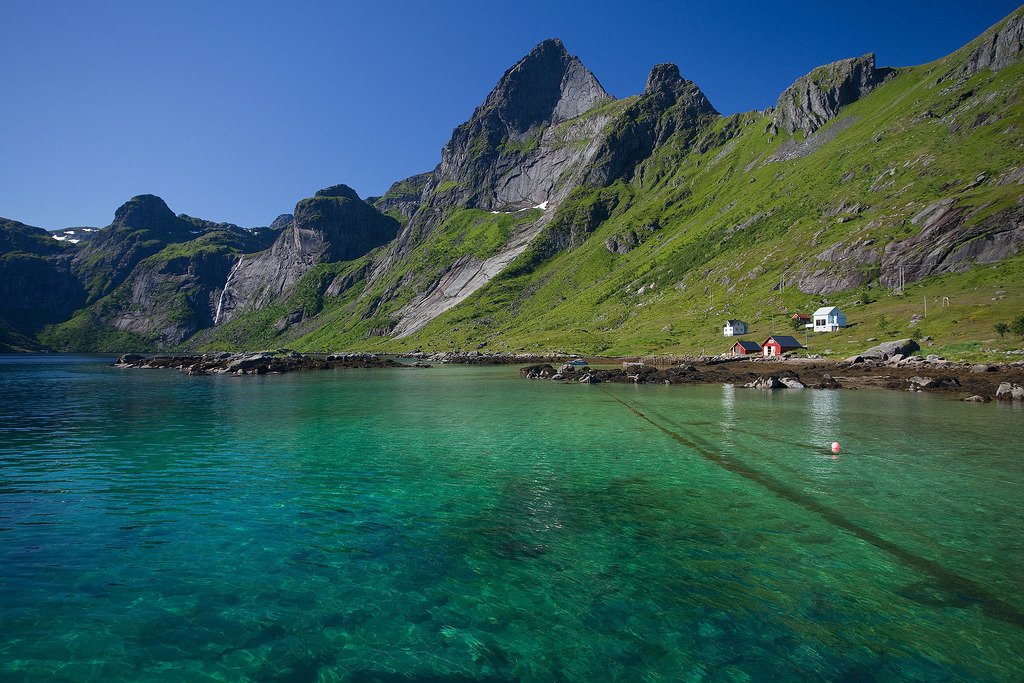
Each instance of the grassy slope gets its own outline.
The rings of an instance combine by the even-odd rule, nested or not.
[[[1019,339],[998,340],[991,324],[1024,313],[1024,256],[964,273],[931,278],[909,287],[902,297],[876,287],[824,297],[803,294],[795,287],[774,291],[783,272],[795,273],[808,257],[839,241],[872,238],[880,245],[912,235],[919,229],[908,220],[935,199],[950,197],[985,214],[1021,201],[1021,185],[995,183],[1006,170],[1020,165],[1024,146],[1024,110],[1021,100],[1024,64],[993,73],[986,71],[961,84],[935,81],[952,67],[949,59],[908,70],[840,114],[854,122],[818,151],[800,160],[763,163],[785,140],[769,137],[766,118],[758,114],[739,115],[740,135],[701,154],[662,149],[625,192],[633,197],[627,209],[620,208],[585,243],[519,276],[502,275],[470,299],[407,340],[358,344],[377,348],[471,348],[483,340],[496,349],[554,349],[613,354],[719,351],[729,347],[720,334],[721,318],[738,317],[753,322],[750,338],[789,330],[784,315],[794,311],[810,312],[823,302],[841,305],[854,325],[842,333],[809,337],[811,350],[841,357],[868,344],[867,339],[910,335],[916,329],[934,338],[936,347],[953,355],[979,355],[982,350],[1019,347]],[[663,227],[640,247],[621,257],[606,251],[605,238],[656,218]],[[821,215],[844,202],[870,205],[870,209],[843,224]],[[356,341],[321,330],[316,337],[319,346]],[[910,315],[923,312],[923,297],[930,296],[929,315],[919,327],[909,325]],[[971,125],[982,112],[996,115],[997,120],[975,127]],[[772,213],[738,232],[729,233],[754,215]],[[969,190],[968,184],[983,173],[989,181]],[[959,97],[971,90],[975,94],[956,108]],[[727,118],[716,125],[720,130],[738,121]]]
[[[324,292],[333,280],[364,269],[373,257],[380,256],[388,247],[382,247],[369,255],[349,262],[319,265],[302,277],[288,300],[238,318],[192,341],[203,349],[264,348],[286,346],[299,350],[324,351],[351,348],[378,347],[382,340],[373,333],[392,327],[398,310],[430,285],[457,260],[466,255],[484,259],[497,253],[517,227],[536,221],[542,215],[538,209],[507,214],[492,214],[481,210],[462,208],[451,211],[429,237],[365,292],[361,283],[335,297],[324,296]],[[273,324],[291,311],[303,310],[307,322],[278,333]]]

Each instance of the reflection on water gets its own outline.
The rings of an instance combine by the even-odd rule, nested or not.
[[[0,671],[4,679],[513,680],[777,680],[1020,680],[1024,645],[1021,529],[1024,466],[1005,444],[1024,442],[1024,427],[1000,406],[971,406],[903,392],[765,392],[728,387],[592,386],[519,381],[514,368],[438,368],[428,371],[345,371],[258,378],[187,378],[176,373],[123,371],[73,359],[0,359]],[[844,443],[838,460],[826,451],[832,439]]]
[[[720,425],[724,436],[723,440],[723,444],[727,446],[732,445],[729,439],[730,433],[736,426],[735,403],[736,398],[735,395],[736,389],[733,384],[723,384],[722,388]]]

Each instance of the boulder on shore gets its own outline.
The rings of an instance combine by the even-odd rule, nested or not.
[[[764,376],[743,386],[746,388],[753,388],[767,390],[773,389],[786,388],[787,385],[782,382],[777,376]]]
[[[878,360],[886,360],[896,355],[902,355],[904,358],[921,349],[919,345],[914,339],[908,338],[881,343],[859,354],[863,359]]]

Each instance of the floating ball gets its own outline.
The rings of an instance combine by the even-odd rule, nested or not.
[[[831,449],[832,453],[837,454],[840,452],[840,443],[838,442],[832,442],[831,447]]]

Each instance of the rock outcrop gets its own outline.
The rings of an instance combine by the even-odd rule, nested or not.
[[[1024,8],[1015,12],[1003,22],[984,34],[977,42],[981,43],[974,49],[959,73],[962,76],[969,76],[986,69],[993,71],[998,71],[1020,61],[1024,56]]]
[[[869,360],[876,360],[885,361],[897,355],[904,357],[909,356],[920,349],[919,345],[914,339],[907,338],[881,343],[859,354],[862,359]]]
[[[355,191],[344,185],[336,185],[319,191],[311,198],[301,200],[296,206],[293,219],[267,251],[239,257],[226,275],[214,309],[212,324],[224,324],[243,311],[260,309],[286,296],[298,280],[316,264],[326,262],[348,261],[364,255],[373,249],[391,241],[398,232],[399,223],[360,199]]]
[[[399,217],[406,221],[410,219],[422,203],[424,191],[432,178],[432,173],[422,173],[394,183],[382,197],[366,199],[378,210],[383,213]]]
[[[617,117],[614,126],[598,151],[586,179],[586,183],[601,186],[620,178],[628,178],[632,176],[638,164],[646,159],[671,136],[679,134],[678,146],[683,150],[687,149],[702,130],[720,116],[699,88],[691,81],[682,78],[677,65],[665,63],[655,66],[650,73],[643,93]]]
[[[812,134],[837,115],[841,108],[865,96],[893,73],[893,69],[875,68],[875,54],[867,54],[861,57],[842,60],[820,67],[799,79],[783,92],[779,98],[772,116],[772,123],[775,129],[790,134],[802,131],[807,135]]]
[[[294,217],[292,213],[284,213],[276,217],[270,224],[269,228],[273,230],[281,230],[287,227],[292,221]]]
[[[886,245],[881,261],[880,283],[890,287],[897,285],[901,272],[905,282],[915,282],[927,276],[965,271],[974,265],[995,263],[1024,251],[1024,206],[1018,205],[994,213],[974,222],[972,213],[952,199],[944,199],[927,206],[911,219],[911,224],[919,228],[919,232],[911,237]]]

